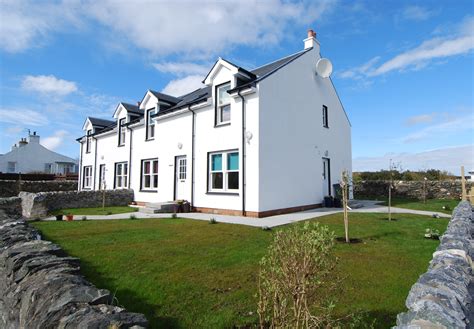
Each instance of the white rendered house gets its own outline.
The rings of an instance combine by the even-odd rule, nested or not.
[[[201,88],[179,98],[148,90],[137,106],[123,103],[118,105],[111,121],[87,117],[83,127],[86,135],[78,139],[81,151],[80,162],[80,189],[111,189],[132,188],[138,204],[165,202],[175,200],[188,200],[196,211],[258,217],[320,207],[324,196],[334,194],[332,184],[339,182],[343,170],[352,171],[351,138],[351,125],[331,80],[316,74],[316,63],[320,58],[320,47],[314,32],[310,30],[302,51],[250,71],[219,58],[204,80]]]
[[[51,174],[60,174],[77,173],[77,160],[71,158],[52,151],[40,144],[40,136],[34,132],[26,138],[23,138],[16,144],[12,146],[11,151],[0,156],[0,172],[7,173],[24,173],[39,172]]]

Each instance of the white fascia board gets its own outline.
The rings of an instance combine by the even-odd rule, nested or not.
[[[207,106],[212,105],[212,98],[208,98],[207,100],[193,105],[191,107],[190,106],[191,110],[196,110],[207,107]]]
[[[215,76],[215,75],[222,66],[226,67],[228,69],[234,74],[238,73],[238,68],[225,61],[220,58],[219,59],[208,74],[205,80],[204,79],[204,84],[208,86],[212,85],[213,80]]]
[[[83,130],[85,131],[88,124],[90,124],[92,127],[92,125],[89,118],[87,118],[84,123],[82,129]]]
[[[184,113],[189,112],[188,108],[186,107],[182,109],[174,112],[172,112],[168,114],[159,116],[154,119],[156,121],[163,120],[172,117],[180,115]]]
[[[119,104],[116,109],[113,115],[113,118],[116,119],[119,117],[121,111],[124,110],[127,112],[122,103],[119,103]]]
[[[240,91],[240,95],[244,96],[250,94],[254,93],[258,90],[257,89],[256,87],[249,87],[251,88],[244,89]],[[230,94],[230,96],[234,98],[239,97],[238,92],[239,91],[236,91]]]

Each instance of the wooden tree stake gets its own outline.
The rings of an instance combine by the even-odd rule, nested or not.
[[[464,166],[461,166],[461,175],[462,193],[462,199],[463,201],[467,200],[466,186],[465,181]]]

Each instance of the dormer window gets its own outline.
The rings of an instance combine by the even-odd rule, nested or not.
[[[86,153],[90,153],[91,151],[91,137],[90,137],[92,133],[92,130],[87,130],[86,137]]]
[[[146,140],[150,140],[154,139],[155,127],[155,123],[153,117],[152,119],[152,114],[153,114],[155,109],[153,108],[146,111]]]
[[[231,100],[230,96],[227,92],[231,87],[230,81],[226,83],[216,87],[216,125],[224,124],[226,123],[230,123],[231,115],[231,105],[230,107]]]
[[[122,146],[125,145],[125,126],[124,128],[126,118],[121,118],[120,120],[119,118],[118,131],[118,146]]]

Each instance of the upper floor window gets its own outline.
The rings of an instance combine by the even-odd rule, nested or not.
[[[323,126],[327,128],[329,128],[328,123],[328,110],[327,106],[323,105],[322,110],[323,122]]]
[[[153,117],[152,119],[152,115],[154,112],[154,108],[152,109],[147,110],[146,121],[146,138],[147,140],[154,139],[155,127],[155,123]]]
[[[229,82],[222,85],[216,87],[216,125],[230,122],[231,116],[231,98],[227,91],[230,90],[231,84]]]
[[[7,165],[7,172],[10,173],[15,173],[16,171],[16,162],[8,162]]]
[[[126,118],[121,118],[120,120],[119,118],[118,133],[118,145],[121,146],[125,144],[125,128],[124,126]]]
[[[209,191],[228,192],[236,192],[239,188],[239,153],[236,151],[228,151],[226,152],[222,152],[210,153],[209,158],[210,163],[209,170]]]
[[[92,130],[87,130],[86,143],[86,153],[90,153],[91,149],[91,137],[90,137],[92,133]]]

